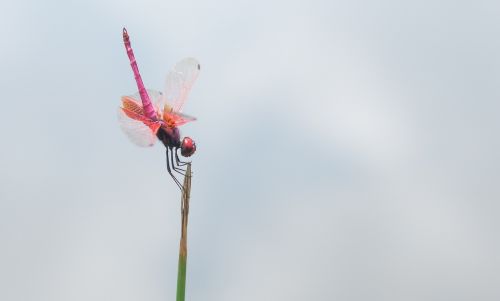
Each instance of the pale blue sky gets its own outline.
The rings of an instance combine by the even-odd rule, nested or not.
[[[500,246],[499,133],[500,89],[500,4],[496,1],[422,1],[415,3],[396,1],[147,1],[15,1],[0,4],[3,110],[0,120],[0,183],[0,301],[174,300],[180,217],[179,192],[165,170],[163,146],[145,149],[134,146],[119,129],[115,115],[121,96],[135,92],[135,83],[121,39],[122,26],[127,26],[145,85],[161,90],[166,73],[178,60],[191,55],[199,60],[203,68],[184,111],[199,120],[182,128],[182,133],[195,139],[199,149],[193,158],[194,173],[189,233],[187,300],[374,300],[500,300]]]

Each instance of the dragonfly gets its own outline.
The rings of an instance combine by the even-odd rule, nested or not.
[[[181,135],[178,127],[195,120],[197,118],[181,113],[190,91],[200,72],[200,64],[195,58],[186,58],[177,63],[171,70],[166,77],[164,93],[154,90],[146,89],[143,83],[133,51],[127,30],[123,27],[123,39],[125,47],[136,81],[138,92],[129,96],[121,96],[122,105],[118,110],[118,119],[121,128],[131,142],[142,147],[149,147],[154,145],[157,140],[161,141],[166,149],[166,163],[168,172],[179,188],[183,191],[183,186],[175,176],[174,172],[184,175],[186,171],[182,167],[189,163],[181,160],[178,153],[180,149],[182,157],[190,157],[196,152],[196,145],[194,140],[187,136],[181,139]]]

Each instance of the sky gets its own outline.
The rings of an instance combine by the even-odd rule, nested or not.
[[[196,57],[201,63],[201,72],[183,111],[199,119],[181,128],[181,133],[196,140],[188,233],[187,300],[409,300],[500,300],[500,184],[500,118],[500,3],[496,1],[233,1],[20,1],[0,3],[2,116],[0,124],[0,301],[173,300],[175,296],[180,228],[180,193],[166,171],[163,145],[142,149],[129,142],[118,126],[116,114],[121,96],[135,93],[136,85],[122,42],[122,28],[126,25],[146,87],[161,90],[168,70],[183,57]]]

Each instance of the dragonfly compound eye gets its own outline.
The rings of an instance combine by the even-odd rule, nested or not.
[[[194,141],[189,137],[184,137],[181,144],[181,154],[185,157],[189,157],[192,155],[193,155],[196,150],[196,145]]]

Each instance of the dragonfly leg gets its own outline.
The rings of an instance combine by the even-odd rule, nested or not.
[[[170,157],[172,165],[172,169],[176,172],[182,175],[183,176],[185,176],[185,170],[179,167],[177,167],[174,161],[174,150],[172,149],[170,149]]]
[[[170,175],[179,188],[180,188],[181,192],[183,192],[183,187],[179,181],[174,175],[171,170],[169,161],[169,152],[167,147],[166,150],[166,158],[167,170]]]
[[[187,163],[191,163],[189,162],[182,161],[179,159],[178,152],[179,148],[178,147],[175,151],[175,155],[176,161],[178,166],[183,166],[189,164]]]

